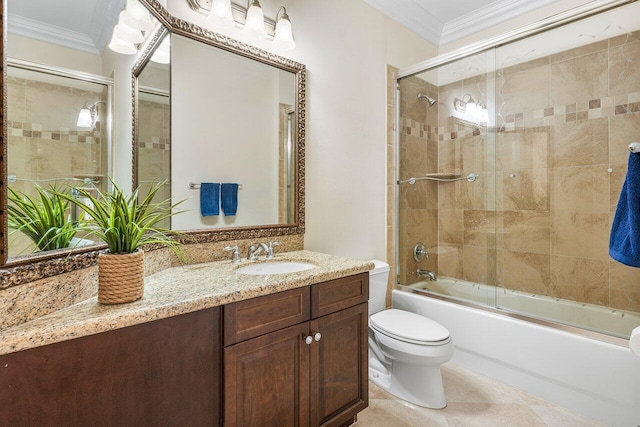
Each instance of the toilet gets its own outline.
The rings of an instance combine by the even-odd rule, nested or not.
[[[440,409],[446,407],[446,402],[440,369],[440,365],[452,359],[454,347],[448,330],[436,322],[426,317],[403,310],[393,309],[384,310],[390,265],[382,261],[372,260],[375,265],[374,269],[370,271],[369,296],[369,379],[381,388],[398,397],[419,406],[435,409]]]

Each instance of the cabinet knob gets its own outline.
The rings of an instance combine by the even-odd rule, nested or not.
[[[322,333],[317,332],[314,336],[314,340],[316,341],[320,341],[321,337],[322,337],[321,334]]]
[[[305,343],[308,345],[312,344],[313,340],[314,339],[310,336],[307,336],[305,339]]]

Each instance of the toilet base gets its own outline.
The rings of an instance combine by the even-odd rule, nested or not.
[[[402,399],[419,406],[434,409],[441,409],[446,407],[446,400],[439,366],[424,366],[406,365],[395,362],[390,371],[382,372],[374,368],[370,362],[369,373],[369,380],[384,390]]]

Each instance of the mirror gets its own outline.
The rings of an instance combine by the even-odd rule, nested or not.
[[[3,29],[8,29],[4,62],[7,75],[0,77],[8,95],[3,101],[2,136],[6,153],[0,161],[5,179],[2,184],[3,252],[1,262],[13,285],[90,265],[95,262],[96,250],[102,247],[81,236],[65,249],[32,252],[36,247],[22,236],[12,247],[7,226],[8,187],[32,192],[35,183],[93,187],[105,190],[108,176],[115,176],[118,186],[129,185],[122,181],[129,173],[144,192],[145,181],[168,180],[165,193],[177,199],[188,198],[196,205],[188,207],[199,214],[199,190],[188,188],[189,182],[235,182],[243,185],[238,192],[238,212],[236,216],[205,217],[171,225],[173,229],[189,230],[188,239],[194,242],[220,241],[304,233],[304,164],[305,66],[172,17],[157,0],[140,0],[155,21],[154,29],[143,32],[145,40],[137,45],[134,55],[118,55],[106,47],[126,0],[94,0],[82,2],[82,7],[57,2],[8,0],[3,6]],[[248,159],[253,152],[263,157],[261,150],[268,141],[270,161],[246,168],[240,166],[241,156],[220,165],[216,172],[191,170],[180,175],[178,165],[198,150],[181,145],[202,136],[188,127],[197,121],[204,124],[212,118],[203,111],[191,110],[192,118],[174,117],[178,103],[183,114],[190,109],[188,97],[176,97],[171,88],[193,77],[183,65],[159,65],[149,60],[157,52],[167,29],[174,40],[211,63],[217,61],[235,62],[236,70],[263,70],[262,79],[271,76],[268,106],[264,97],[233,105],[236,98],[249,98],[250,92],[226,93],[224,99],[213,96],[209,101],[237,125],[245,114],[258,114],[258,106],[267,106],[268,114],[261,118],[245,116],[247,122],[270,119],[260,133],[245,132],[246,124],[232,131],[219,127],[200,138],[202,142],[226,142],[223,146],[207,145],[207,155],[220,158],[234,147]],[[125,145],[133,100],[133,165],[123,161],[132,148]],[[28,110],[34,105],[56,117],[55,121],[37,117]],[[35,101],[30,92],[44,92],[43,87],[57,95]],[[78,127],[81,109],[88,124]],[[72,222],[74,211],[67,206],[66,216]],[[133,75],[133,91],[126,80]],[[59,39],[52,37],[54,33],[67,34]],[[250,216],[255,212],[269,213],[262,216]],[[190,60],[184,51],[180,61]],[[234,166],[223,173],[222,166]],[[245,173],[255,173],[257,180]],[[262,181],[269,183],[261,189]]]
[[[188,230],[294,223],[293,198],[295,187],[292,156],[295,142],[292,133],[292,122],[295,117],[295,74],[173,33],[170,37],[171,53],[171,71],[154,61],[157,51],[140,71],[137,84],[136,154],[137,180],[134,184],[144,189],[158,182],[171,183],[164,196],[184,201],[181,207],[187,211],[173,218],[173,229]],[[215,189],[215,214],[211,215],[201,211],[201,200],[208,197],[210,203],[214,196],[201,189],[201,182],[238,183],[236,211],[230,215],[221,202],[225,195],[223,189]],[[171,93],[171,126],[166,126],[169,115],[168,95],[164,95],[169,77]],[[157,49],[169,45],[167,36]]]
[[[180,207],[188,211],[172,218],[171,229],[188,231],[191,238],[199,242],[255,238],[304,233],[304,189],[305,69],[304,65],[252,47],[171,16],[166,22],[170,35],[156,43],[146,56],[134,69],[134,187],[138,185],[142,193],[156,182],[167,182],[163,196],[185,201]],[[230,214],[224,210],[225,186],[221,186],[219,194],[203,191],[201,183],[226,183],[237,184],[235,210]],[[169,70],[163,72],[153,57],[163,50],[162,45],[171,46],[170,52],[159,56],[170,58]],[[203,215],[201,200],[215,203],[214,215]],[[149,7],[163,17],[165,10],[155,1],[143,0]],[[168,78],[170,83],[168,98],[164,92]],[[170,118],[168,130],[166,124],[167,112]]]
[[[159,41],[158,46],[137,77],[136,82],[136,105],[135,114],[136,130],[134,142],[137,154],[134,160],[137,172],[137,181],[133,185],[139,189],[139,198],[144,198],[156,183],[164,182],[163,188],[156,194],[157,202],[171,198],[171,133],[171,113],[170,106],[171,96],[170,43],[171,35],[165,34]],[[170,228],[170,218],[158,225],[165,228]]]
[[[113,108],[113,80],[108,63],[115,67],[118,61],[106,46],[124,1],[94,0],[66,6],[44,0],[24,1],[8,0],[3,15],[7,32],[5,66],[7,79],[3,83],[7,96],[2,102],[7,119],[2,121],[6,155],[3,171],[6,175],[6,226],[3,259],[31,259],[31,254],[41,256],[52,250],[68,250],[96,244],[88,237],[75,232],[73,225],[78,213],[72,204],[59,205],[49,192],[50,188],[63,189],[72,194],[80,187],[95,191],[105,190],[111,170],[111,112]],[[44,210],[48,203],[53,203],[51,212]]]

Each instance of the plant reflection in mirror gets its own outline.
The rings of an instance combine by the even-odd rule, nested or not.
[[[71,246],[72,240],[82,224],[74,223],[70,220],[67,210],[70,206],[70,190],[62,191],[54,187],[48,190],[36,185],[37,196],[30,196],[20,191],[8,187],[8,227],[13,230],[11,234],[21,232],[29,238],[37,246],[38,250],[43,251],[67,248]]]

